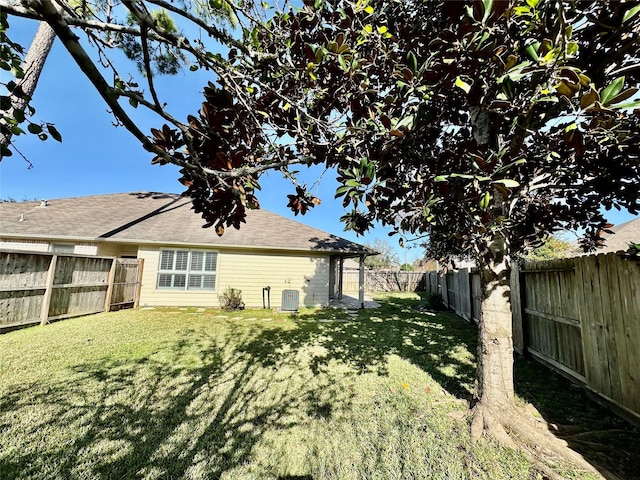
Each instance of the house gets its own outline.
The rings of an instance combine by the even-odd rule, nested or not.
[[[218,307],[218,296],[229,287],[240,289],[246,307],[263,307],[264,292],[269,292],[271,307],[280,307],[283,290],[295,291],[299,304],[310,306],[327,306],[331,298],[339,298],[342,294],[342,268],[345,258],[357,258],[362,264],[365,257],[375,253],[358,244],[264,210],[247,211],[247,223],[239,230],[230,228],[219,238],[213,228],[203,228],[203,219],[191,210],[192,200],[176,194],[139,192],[70,198],[36,202],[0,203],[0,248],[5,250],[36,251],[69,254],[138,258],[144,260],[139,305]]]
[[[599,254],[626,252],[629,248],[629,243],[640,243],[640,216],[634,219],[614,226],[609,229],[614,234],[603,232],[600,233],[604,241],[604,245],[597,247],[595,251],[589,252],[583,251],[578,240],[570,241],[571,250],[566,253],[566,257],[572,257]]]
[[[597,253],[603,253],[623,251],[627,251],[630,243],[640,243],[640,217],[634,219],[610,228],[615,234],[604,234],[605,245],[597,250]]]

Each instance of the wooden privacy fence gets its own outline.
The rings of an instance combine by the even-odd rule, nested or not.
[[[512,287],[519,291],[520,307],[514,309],[514,344],[539,360],[567,375],[608,401],[635,420],[640,422],[640,266],[637,261],[613,254],[594,255],[548,262],[526,263],[521,270],[512,276]]]
[[[637,261],[611,253],[542,262],[527,262],[519,268],[514,266],[511,277],[511,306],[513,317],[513,338],[515,351],[528,354],[588,389],[623,415],[635,422],[640,422],[640,266]],[[480,279],[474,269],[463,269],[441,277],[435,272],[427,273],[427,291],[442,294],[445,303],[466,319],[480,321]]]
[[[481,315],[481,306],[482,296],[480,280],[480,276],[476,268],[466,268],[449,272],[442,277],[438,272],[432,271],[425,274],[426,291],[433,294],[437,294],[441,295],[445,304],[464,319],[478,323]]]
[[[381,292],[406,291],[411,292],[424,290],[424,272],[401,271],[385,271],[365,270],[365,291],[370,292]],[[345,271],[343,274],[343,290],[346,292],[357,292],[359,288],[359,271]]]
[[[0,330],[36,323],[44,324],[51,321],[105,311],[127,305],[137,306],[142,268],[142,260],[104,257],[9,251],[0,251]]]

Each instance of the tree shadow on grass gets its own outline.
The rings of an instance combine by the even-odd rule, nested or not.
[[[227,321],[216,333],[185,328],[175,341],[168,341],[143,358],[123,355],[76,364],[66,381],[43,380],[16,389],[0,400],[0,410],[5,418],[0,429],[20,429],[25,442],[0,456],[0,470],[5,478],[184,478],[218,478],[236,473],[253,460],[254,450],[268,430],[286,431],[312,419],[329,419],[338,409],[350,409],[349,393],[333,376],[318,382],[310,381],[338,361],[353,371],[387,375],[388,355],[398,355],[429,374],[455,397],[468,400],[475,373],[475,328],[452,314],[429,316],[411,309],[416,299],[392,299],[377,310],[359,311],[355,318],[340,310],[320,310],[296,317],[295,323]],[[310,478],[305,471],[273,471],[273,478]],[[15,424],[14,418],[34,418]]]
[[[322,347],[323,353],[314,357],[312,367],[316,374],[333,361],[339,361],[363,373],[371,371],[386,376],[388,356],[394,354],[418,367],[427,373],[447,391],[461,400],[470,401],[475,377],[475,356],[477,341],[477,329],[454,314],[443,312],[438,314],[422,313],[412,308],[416,303],[416,298],[394,298],[383,300],[380,309],[358,310],[356,317],[350,317],[346,311],[338,309],[325,309],[296,316],[299,328],[291,330],[274,329],[263,332],[255,342],[246,346],[245,354],[259,355],[261,361],[268,364],[278,360],[278,347],[285,345],[296,351],[311,345]]]
[[[0,429],[6,438],[10,435],[22,438],[10,446],[5,444],[0,459],[1,478],[221,478],[241,478],[247,464],[264,469],[266,479],[312,479],[307,471],[254,464],[264,437],[274,431],[287,432],[310,421],[327,419],[351,408],[349,393],[335,372],[324,376],[337,362],[353,373],[368,372],[388,376],[389,355],[396,355],[426,372],[447,391],[461,400],[469,400],[475,376],[476,327],[449,313],[431,315],[413,310],[416,299],[386,298],[379,309],[353,312],[325,309],[298,315],[293,323],[279,319],[267,321],[222,320],[215,330],[185,326],[174,340],[159,344],[156,350],[141,356],[122,354],[76,364],[64,382],[44,378],[17,388],[0,398]],[[557,434],[567,439],[572,447],[587,458],[626,479],[639,479],[640,465],[634,449],[640,439],[640,433],[584,397],[583,392],[542,367],[521,360],[516,363],[516,391],[520,397],[534,405],[546,420],[559,426]]]
[[[40,416],[37,424],[27,425],[22,434],[36,440],[38,431],[44,432],[41,445],[1,457],[0,468],[3,478],[218,478],[225,472],[244,464],[266,428],[286,429],[294,425],[292,411],[300,407],[298,392],[270,393],[269,402],[256,400],[279,380],[261,381],[256,374],[261,365],[250,356],[232,351],[238,340],[231,327],[224,338],[202,337],[202,333],[187,333],[176,342],[164,345],[157,353],[161,358],[148,357],[136,360],[103,361],[76,365],[73,382],[32,384],[2,397],[0,408],[8,417],[27,414],[29,409],[50,410],[50,415]],[[46,437],[61,431],[64,444],[51,443]],[[192,365],[185,367],[185,356]]]
[[[535,407],[545,421],[549,423],[554,434],[566,441],[570,447],[599,469],[604,476],[611,479],[640,480],[640,458],[637,453],[640,442],[640,430],[588,398],[584,390],[553,371],[533,361],[518,357],[515,364],[515,388],[518,396]]]

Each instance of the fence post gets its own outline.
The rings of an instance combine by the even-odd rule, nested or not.
[[[522,299],[522,280],[520,272],[520,268],[517,262],[513,262],[512,265],[510,280],[510,298],[512,314],[512,321],[513,343],[514,350],[520,354],[524,354],[526,349],[525,338],[525,330],[523,310]]]
[[[144,258],[140,258],[138,261],[137,279],[135,295],[134,302],[134,308],[137,308],[139,305],[141,289],[142,277],[143,270],[144,264]]]
[[[114,256],[112,263],[109,273],[108,280],[108,286],[105,297],[104,312],[109,312],[110,311],[112,296],[117,265],[117,260]]]
[[[343,288],[344,266],[344,257],[341,256],[339,259],[339,267],[338,288],[338,300],[342,300],[343,296]]]
[[[43,296],[42,304],[40,316],[40,321],[41,325],[45,325],[47,323],[54,281],[56,265],[58,256],[53,253],[47,274],[46,281],[46,287],[45,292]]]
[[[472,297],[470,275],[470,268],[464,268],[458,271],[459,279],[459,284],[458,286],[460,294],[459,302],[460,306],[461,315],[466,321],[472,322]]]

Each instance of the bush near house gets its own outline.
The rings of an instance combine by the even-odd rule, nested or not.
[[[245,308],[245,304],[242,300],[242,291],[234,288],[228,287],[222,294],[218,295],[220,306],[222,310],[241,310]]]

